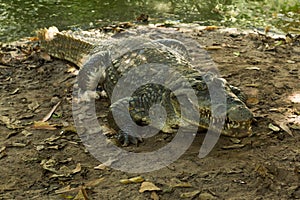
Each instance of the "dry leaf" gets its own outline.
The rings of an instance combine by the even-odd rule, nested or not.
[[[154,200],[159,200],[159,197],[155,191],[154,190],[151,194],[150,198]]]
[[[234,144],[232,145],[224,146],[221,148],[227,150],[230,149],[237,149],[245,147],[245,144]]]
[[[134,183],[139,183],[144,181],[144,178],[140,176],[135,177],[129,179],[129,180]]]
[[[199,200],[211,200],[216,199],[212,194],[205,192],[203,194],[202,192],[199,196]]]
[[[89,200],[88,195],[87,197],[87,193],[84,187],[82,187],[78,192],[78,193],[73,200]]]
[[[199,194],[201,191],[199,190],[195,190],[195,191],[183,193],[179,196],[182,198],[192,198]]]
[[[28,145],[26,144],[17,142],[13,142],[13,144],[12,142],[10,146],[15,147],[24,147]]]
[[[52,125],[51,125],[47,122],[38,121],[34,121],[34,123],[32,127],[34,129],[39,129],[52,130],[56,130],[56,127]]]
[[[60,189],[56,190],[55,191],[56,194],[60,194],[69,192],[74,191],[75,188],[71,188],[71,186],[69,185],[65,187]]]
[[[188,188],[192,187],[191,183],[187,182],[183,182],[176,184],[171,187],[175,188]]]
[[[203,29],[209,31],[213,31],[219,29],[219,27],[217,26],[207,26]]]
[[[251,70],[258,70],[259,72],[260,68],[258,67],[253,66],[251,67],[247,67],[244,69]]]
[[[251,106],[258,104],[259,103],[259,99],[255,97],[248,97],[246,101],[247,106],[248,105],[253,105]]]
[[[4,146],[0,148],[0,153],[2,153],[6,148],[6,146]]]
[[[138,177],[134,177],[129,179],[122,179],[121,178],[120,183],[124,184],[135,183],[139,183],[144,181],[144,178],[140,176],[136,176]]]
[[[122,179],[121,178],[120,183],[125,184],[130,184],[132,182],[128,179]]]
[[[276,126],[271,123],[268,125],[269,130],[270,128],[271,130],[276,132],[280,131],[280,128]]]
[[[285,122],[282,122],[278,123],[279,127],[286,132],[291,136],[294,136],[290,129]]]
[[[107,168],[108,167],[104,164],[101,164],[93,168],[96,170],[103,170]]]
[[[154,184],[150,182],[149,182],[146,181],[142,183],[140,188],[139,192],[142,193],[146,191],[157,191],[162,190]]]
[[[0,116],[0,122],[1,122],[6,125],[9,125],[11,120],[10,119],[9,117],[5,116]]]
[[[18,93],[20,89],[18,88],[17,88],[12,92],[11,91],[10,95],[13,95]]]
[[[52,159],[47,160],[45,159],[43,160],[42,160],[40,164],[43,168],[44,169],[51,172],[55,173],[59,173],[58,172],[54,167],[56,165],[56,161]]]
[[[28,105],[28,108],[32,111],[34,111],[40,106],[38,102],[36,101],[34,101]]]
[[[76,168],[72,170],[72,174],[73,174],[77,173],[81,171],[81,165],[79,162],[76,166]]]
[[[103,182],[104,178],[98,178],[100,179],[96,179],[89,182],[84,185],[87,187],[94,187],[98,185],[102,182]]]
[[[115,161],[117,160],[115,159],[109,158],[109,160],[104,163],[101,164],[93,168],[96,169],[101,169],[99,170],[105,169],[105,167],[111,166],[111,164]]]
[[[205,49],[208,50],[218,50],[222,49],[222,46],[206,46]]]
[[[26,130],[23,130],[21,133],[26,137],[30,136],[31,134],[32,136],[32,133]]]

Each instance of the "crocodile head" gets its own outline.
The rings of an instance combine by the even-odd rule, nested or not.
[[[240,91],[236,88],[228,84],[226,80],[222,78],[214,77],[209,77],[210,80],[205,80],[206,78],[201,77],[194,78],[191,85],[198,99],[197,105],[193,105],[193,109],[196,109],[200,116],[199,123],[189,119],[182,119],[189,124],[197,125],[200,128],[205,129],[209,129],[213,131],[217,131],[221,129],[221,134],[232,137],[240,138],[249,136],[252,133],[251,128],[251,123],[253,118],[253,114],[246,105],[243,100],[245,99]],[[180,106],[176,98],[171,98],[171,102],[176,113],[180,113]],[[184,95],[184,92],[181,94]]]

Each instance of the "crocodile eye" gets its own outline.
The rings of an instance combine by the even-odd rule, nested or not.
[[[205,83],[202,81],[195,81],[192,83],[192,87],[196,89],[197,90],[207,90],[207,86],[206,83]]]

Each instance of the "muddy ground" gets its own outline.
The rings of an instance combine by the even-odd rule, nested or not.
[[[187,32],[209,51],[221,74],[229,83],[242,89],[249,97],[247,102],[255,117],[252,136],[240,140],[236,140],[222,136],[213,150],[207,157],[200,159],[197,155],[205,134],[199,132],[189,150],[172,164],[159,170],[147,173],[132,174],[105,167],[86,150],[75,131],[73,125],[71,98],[75,78],[70,69],[75,66],[68,62],[40,55],[28,49],[12,45],[2,45],[1,51],[0,80],[0,194],[0,199],[185,199],[300,199],[300,44],[299,39],[275,40],[262,35],[222,33],[216,30]],[[144,141],[138,147],[132,146],[126,148],[140,152],[151,151],[152,147],[168,143],[169,137],[162,134]],[[121,183],[120,180],[139,176],[158,187],[151,191],[139,192],[142,183],[138,181],[127,184]],[[97,104],[99,115],[107,110],[108,99],[101,99]],[[39,123],[59,101],[61,102],[50,119],[43,123]]]

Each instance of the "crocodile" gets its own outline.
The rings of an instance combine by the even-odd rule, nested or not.
[[[210,71],[204,72],[195,67],[198,58],[191,60],[189,47],[178,39],[162,38],[154,39],[145,35],[134,35],[108,36],[100,33],[92,34],[76,34],[72,32],[61,32],[55,27],[38,30],[38,35],[42,48],[52,56],[70,61],[79,66],[78,85],[83,95],[92,93],[99,85],[106,93],[109,99],[113,102],[110,107],[110,113],[116,113],[122,121],[117,126],[124,127],[119,131],[118,138],[125,146],[134,143],[141,141],[141,137],[132,122],[141,126],[148,126],[154,119],[150,117],[152,112],[159,112],[161,107],[157,109],[151,109],[155,104],[165,108],[166,122],[161,124],[158,120],[158,127],[164,132],[172,132],[181,125],[180,119],[183,115],[178,95],[184,96],[183,98],[189,106],[191,112],[195,111],[199,116],[195,122],[188,112],[184,123],[195,125],[202,129],[219,130],[210,124],[221,120],[224,124],[221,128],[221,135],[240,138],[252,135],[251,125],[253,114],[246,105],[244,95],[238,88],[231,85],[223,78]],[[114,101],[114,90],[119,87],[118,82],[127,73],[139,66],[146,66],[153,71],[141,70],[129,77],[125,83],[132,86],[139,85],[131,95],[126,94],[117,94],[122,97]],[[151,80],[158,81],[154,78],[164,74],[168,74],[164,82],[168,82],[168,89],[162,84],[157,84],[145,81],[145,77],[149,77],[149,72]],[[191,87],[197,99],[195,104],[187,95],[187,87]],[[209,87],[217,88],[222,94],[210,91]],[[224,97],[226,106],[222,101],[218,102],[219,97]],[[217,116],[212,109],[221,110]],[[178,81],[182,76],[186,81]],[[130,117],[126,116],[129,109]],[[179,72],[174,74],[169,70]],[[217,100],[213,102],[213,95]]]

